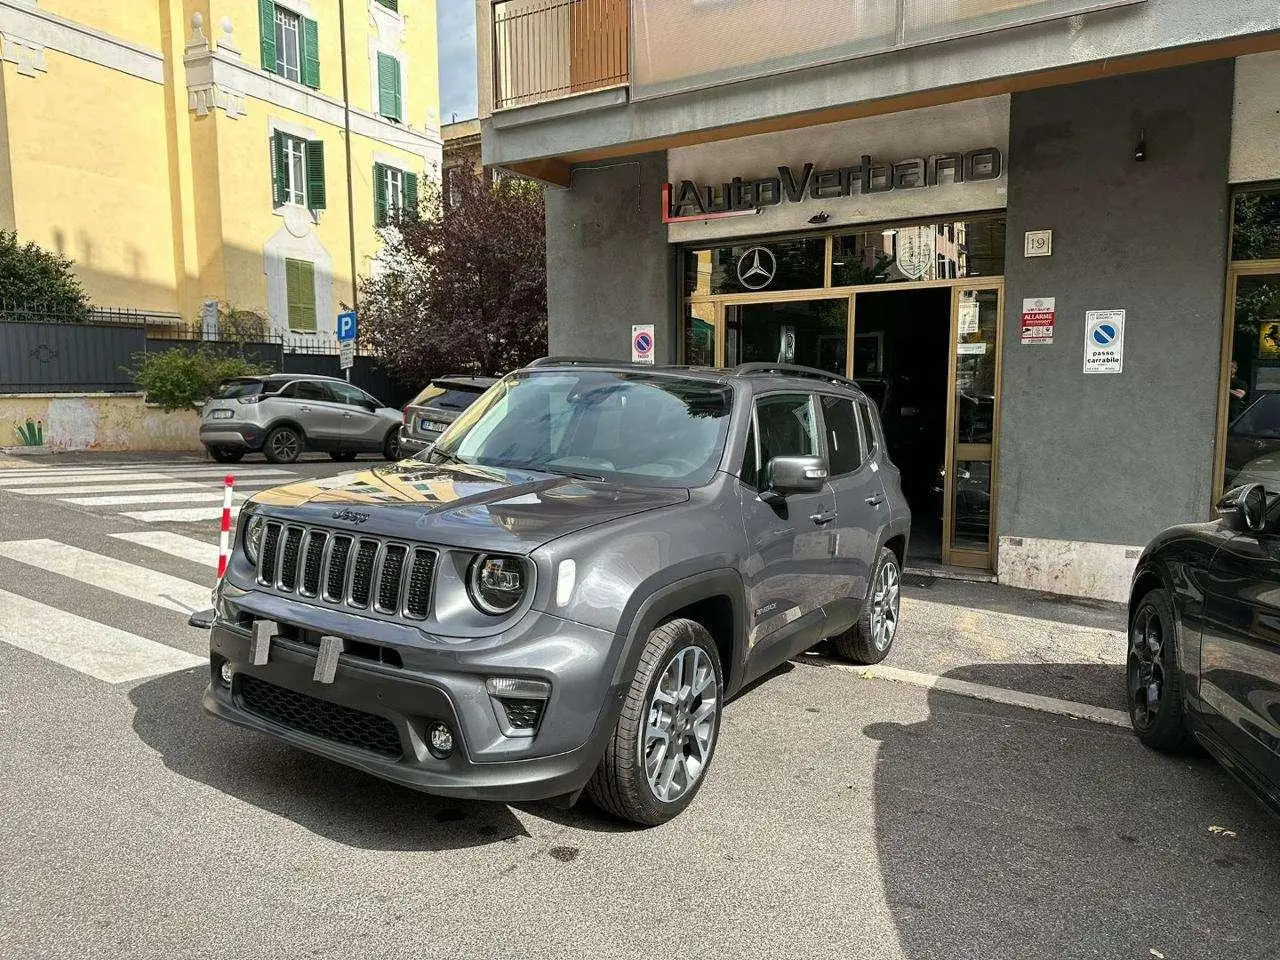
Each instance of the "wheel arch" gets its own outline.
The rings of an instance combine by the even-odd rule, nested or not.
[[[1139,568],[1134,577],[1130,592],[1128,604],[1128,620],[1132,623],[1132,617],[1137,606],[1146,595],[1157,589],[1167,589],[1167,584],[1162,574],[1153,566],[1149,565]],[[1177,613],[1175,604],[1175,614]]]
[[[295,419],[287,417],[280,417],[270,422],[263,428],[264,432],[264,438],[274,430],[283,427],[289,427],[297,431],[305,443],[308,439],[307,433],[299,421]]]

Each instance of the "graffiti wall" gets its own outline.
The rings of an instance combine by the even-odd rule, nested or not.
[[[25,448],[56,452],[90,450],[117,451],[200,451],[198,439],[199,417],[197,410],[168,412],[144,403],[142,394],[92,394],[70,395],[30,394],[0,397],[0,448],[20,452]]]

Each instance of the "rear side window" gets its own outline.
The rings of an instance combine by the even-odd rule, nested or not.
[[[853,399],[823,395],[821,401],[827,441],[830,472],[834,476],[848,474],[858,469],[862,462],[862,452]]]
[[[223,384],[217,395],[217,399],[232,399],[255,396],[262,392],[264,385],[262,381],[256,380],[234,381]]]
[[[874,420],[869,404],[860,401],[857,405],[863,427],[863,434],[867,448],[867,454],[875,450],[878,445],[878,435],[875,429]]]
[[[303,400],[320,401],[330,401],[334,398],[325,387],[317,383],[302,381],[294,381],[279,392],[279,397]]]

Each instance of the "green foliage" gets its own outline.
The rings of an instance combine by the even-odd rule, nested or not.
[[[228,303],[219,303],[217,324],[218,336],[220,340],[242,343],[264,340],[270,331],[269,317],[255,311],[240,309]]]
[[[136,367],[128,371],[134,380],[146,393],[146,401],[160,405],[165,410],[189,409],[198,406],[215,394],[221,381],[234,377],[268,373],[269,368],[240,357],[230,356],[206,346],[195,348],[178,347],[134,356]]]
[[[72,262],[32,243],[20,244],[16,232],[0,231],[0,305],[37,309],[59,319],[85,320],[89,314],[89,301],[72,269]]]
[[[22,424],[15,424],[15,430],[23,446],[43,446],[43,428],[42,421],[29,418]]]

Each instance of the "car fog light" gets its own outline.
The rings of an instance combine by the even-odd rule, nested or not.
[[[428,748],[431,754],[439,759],[444,759],[452,754],[454,747],[454,737],[448,725],[438,720],[430,724],[428,728]]]
[[[223,684],[229,688],[232,684],[234,673],[234,669],[230,661],[226,661],[221,665],[220,674]]]
[[[491,695],[502,697],[522,697],[542,699],[550,698],[551,685],[545,681],[533,679],[513,677],[495,677],[487,679],[486,686]]]

